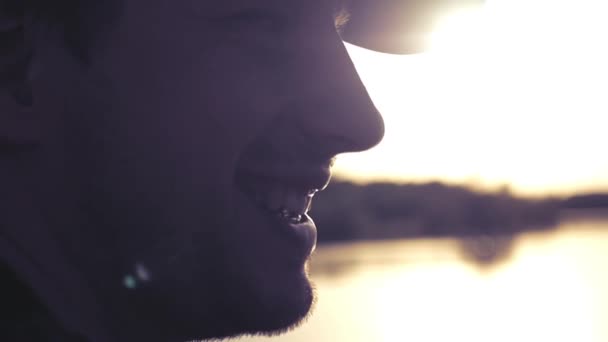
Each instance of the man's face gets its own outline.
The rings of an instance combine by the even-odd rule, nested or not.
[[[60,146],[68,169],[64,174],[74,190],[75,204],[82,215],[64,240],[65,247],[99,294],[99,300],[119,322],[112,328],[120,330],[143,323],[156,336],[180,339],[287,330],[308,314],[314,297],[307,275],[306,263],[316,241],[316,228],[305,212],[313,193],[328,184],[332,159],[338,153],[364,150],[379,142],[383,133],[382,121],[361,84],[334,25],[334,4],[324,0],[261,1],[243,0],[127,0],[100,48],[93,50],[90,65],[54,85],[68,96]],[[146,272],[133,289],[123,285],[124,275],[136,275],[136,267]]]

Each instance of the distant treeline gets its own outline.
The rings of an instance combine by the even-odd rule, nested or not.
[[[608,208],[608,194],[604,193],[591,193],[593,194],[588,194],[573,196],[563,201],[563,207],[573,209],[583,209],[604,208]]]
[[[339,181],[333,183],[315,199],[312,214],[319,228],[319,242],[368,239],[387,239],[392,238],[454,236],[462,237],[484,235],[511,235],[524,230],[547,229],[557,225],[560,208],[567,206],[575,207],[587,203],[608,203],[608,195],[602,198],[603,202],[594,197],[590,198],[572,198],[565,200],[557,198],[531,199],[516,197],[506,190],[490,193],[474,191],[463,186],[451,186],[436,182],[423,184],[374,183],[366,185],[358,185],[351,183]]]

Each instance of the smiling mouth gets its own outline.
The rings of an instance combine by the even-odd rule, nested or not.
[[[317,233],[317,227],[309,214],[314,196],[327,187],[331,177],[332,158],[322,159],[291,158],[277,152],[265,145],[259,148],[255,145],[241,156],[237,162],[234,175],[235,185],[241,195],[247,203],[242,208],[240,212],[245,213],[244,218],[249,218],[252,225],[258,227],[257,234],[262,234],[274,247],[270,253],[282,256],[276,260],[282,264],[286,262],[300,270],[316,247]]]

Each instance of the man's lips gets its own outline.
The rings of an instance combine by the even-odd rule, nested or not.
[[[235,180],[240,189],[249,195],[254,202],[271,211],[287,211],[303,215],[309,209],[313,196],[319,191],[325,189],[331,179],[331,166],[333,158],[324,163],[316,164],[306,164],[301,161],[288,162],[284,161],[271,163],[250,162],[239,164],[235,175]]]
[[[317,229],[312,219],[307,215],[303,215],[297,223],[292,223],[290,219],[264,209],[254,203],[247,194],[242,191],[237,190],[235,199],[238,206],[239,220],[252,240],[258,242],[253,244],[261,248],[251,255],[263,255],[270,268],[277,267],[281,268],[286,267],[290,270],[299,269],[304,265],[315,248],[317,236]]]
[[[256,205],[265,210],[282,218],[288,219],[293,223],[297,223],[310,209],[313,197],[319,190],[325,188],[329,180],[329,174],[318,173],[314,174],[310,173],[303,177],[301,173],[296,179],[292,174],[271,176],[267,173],[262,175],[250,171],[246,172],[242,170],[237,174],[236,183],[240,190],[244,192]]]
[[[241,193],[245,195],[257,210],[267,221],[270,226],[276,227],[276,231],[298,245],[296,250],[300,250],[299,257],[307,257],[314,248],[316,241],[316,227],[308,214],[314,195],[319,191],[325,188],[329,182],[331,175],[329,162],[323,165],[311,166],[306,166],[290,164],[256,165],[239,166],[235,175],[235,182]]]

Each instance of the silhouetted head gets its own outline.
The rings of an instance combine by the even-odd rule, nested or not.
[[[306,213],[311,197],[328,183],[333,159],[338,153],[366,150],[380,141],[384,127],[353,67],[335,25],[335,6],[331,1],[171,0],[92,1],[88,0],[2,1],[0,52],[0,188],[2,238],[13,242],[15,253],[1,252],[0,256],[19,272],[69,330],[88,329],[76,322],[96,320],[117,340],[172,341],[253,333],[275,333],[291,328],[308,315],[314,297],[305,266],[316,241],[316,228]],[[23,270],[18,266],[31,263],[35,268]],[[92,336],[92,331],[77,331]]]

